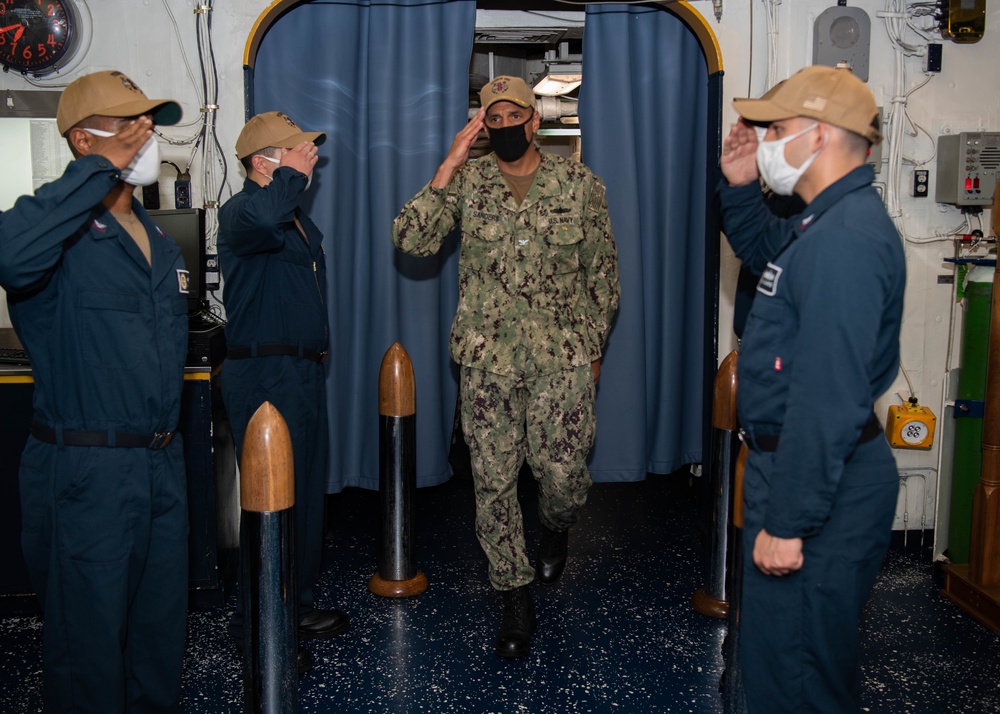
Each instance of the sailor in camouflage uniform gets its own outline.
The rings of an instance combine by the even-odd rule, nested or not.
[[[539,152],[531,141],[540,124],[533,93],[520,78],[500,76],[481,91],[482,108],[458,135],[433,180],[406,204],[394,224],[394,242],[404,253],[434,255],[457,224],[462,226],[459,303],[451,334],[451,355],[461,367],[461,413],[463,430],[471,452],[477,509],[476,533],[490,563],[490,582],[503,596],[503,617],[496,644],[497,655],[508,659],[528,654],[536,619],[528,585],[537,573],[540,583],[555,584],[565,567],[568,529],[575,523],[592,481],[585,462],[595,435],[594,401],[603,345],[619,300],[617,256],[602,182],[580,162]],[[518,473],[525,456],[538,482],[542,537],[534,568],[526,552],[523,523],[516,491]],[[468,162],[470,148],[485,125],[495,154]]]

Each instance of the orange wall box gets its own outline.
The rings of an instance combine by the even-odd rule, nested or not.
[[[907,403],[900,405],[893,405],[889,407],[885,426],[885,435],[890,446],[894,448],[919,449],[929,450],[932,445],[935,431],[936,417],[930,409],[918,404],[916,398],[912,397]]]

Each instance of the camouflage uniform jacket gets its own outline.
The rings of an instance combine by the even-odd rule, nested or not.
[[[443,190],[428,185],[406,204],[393,224],[394,244],[404,252],[419,255],[434,255],[457,224],[461,224],[462,234],[459,268],[459,302],[451,333],[451,355],[458,364],[508,376],[532,376],[590,363],[599,357],[620,298],[617,255],[602,182],[583,163],[543,153],[536,177],[523,202],[518,207],[492,154],[466,164]]]

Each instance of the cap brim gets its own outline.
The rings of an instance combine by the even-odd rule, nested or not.
[[[182,115],[181,106],[173,100],[137,100],[112,107],[101,111],[102,116],[123,117],[128,117],[151,114],[155,125],[166,126],[177,124],[180,120]]]
[[[733,107],[740,116],[747,120],[754,122],[772,122],[791,118],[801,113],[781,107],[769,99],[757,99],[743,98],[733,100]]]
[[[308,141],[313,143],[318,146],[325,142],[327,135],[323,132],[299,132],[288,137],[280,144],[280,148],[291,149],[297,146],[304,141]]]
[[[499,97],[487,103],[482,109],[487,110],[493,105],[499,102],[509,102],[514,104],[523,108],[531,108],[531,105],[521,100],[509,97]]]

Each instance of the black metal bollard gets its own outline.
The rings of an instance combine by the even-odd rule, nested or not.
[[[415,411],[415,383],[411,360],[403,347],[397,341],[386,351],[381,365],[379,381],[379,430],[380,470],[379,485],[382,505],[380,546],[377,572],[369,578],[368,587],[372,593],[386,597],[406,597],[424,592],[428,584],[426,576],[416,568],[413,551],[411,505],[416,486]]]
[[[244,602],[244,712],[255,714],[292,714],[298,710],[296,590],[294,562],[294,472],[291,440],[285,420],[271,403],[264,402],[249,421],[244,440],[240,470],[241,500],[241,544],[243,581],[241,591]]]
[[[724,714],[746,714],[746,708],[740,655],[740,619],[744,558],[742,541],[743,527],[743,510],[742,505],[743,477],[748,451],[746,446],[742,445],[739,451],[734,479],[732,503],[732,537],[728,555],[727,599],[729,603],[727,632],[723,645],[724,670],[720,680]]]
[[[732,481],[734,469],[737,439],[736,389],[737,385],[736,368],[738,352],[734,350],[722,361],[715,382],[712,423],[716,433],[716,447],[711,464],[711,475],[714,500],[707,584],[692,596],[692,605],[699,613],[719,618],[726,618],[729,606],[726,597],[727,551],[731,543],[730,523],[732,510]]]

